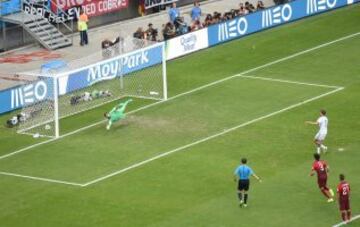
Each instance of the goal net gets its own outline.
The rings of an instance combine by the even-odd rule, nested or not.
[[[132,38],[122,39],[122,40],[115,45],[103,49],[102,51],[88,57],[66,63],[66,65],[59,68],[46,68],[41,70],[23,73],[21,74],[33,77],[28,84],[24,84],[19,87],[19,98],[21,96],[23,107],[20,112],[22,119],[19,124],[18,133],[28,134],[38,137],[59,137],[61,134],[62,123],[61,119],[89,110],[125,97],[129,97],[159,100],[167,100],[166,61],[164,47],[164,43],[152,43],[148,41],[139,40]],[[23,101],[29,97],[23,95],[27,90],[31,90],[31,100]]]

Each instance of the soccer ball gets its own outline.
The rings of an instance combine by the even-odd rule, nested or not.
[[[40,134],[39,133],[35,133],[33,136],[33,138],[39,138],[40,136]]]
[[[150,95],[159,95],[159,93],[155,91],[150,91]]]
[[[46,125],[45,126],[45,130],[50,130],[51,128],[52,127],[48,124]]]

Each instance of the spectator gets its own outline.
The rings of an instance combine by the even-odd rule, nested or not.
[[[112,41],[108,40],[110,39],[106,39],[102,41],[101,46],[102,50],[102,54],[103,58],[110,58],[112,55],[112,51],[111,46],[113,45]]]
[[[87,32],[88,28],[87,22],[88,24],[88,17],[85,13],[83,9],[81,7],[80,11],[80,15],[78,19],[78,28],[80,35],[80,44],[81,46],[89,44],[88,43],[88,36]]]
[[[183,17],[179,17],[177,18],[176,19],[174,23],[176,32],[176,35],[180,35],[185,34],[189,31],[187,23],[185,22]]]
[[[180,17],[180,12],[178,8],[176,6],[176,2],[174,2],[173,1],[172,6],[169,11],[168,13],[169,15],[170,20],[173,24],[175,22],[176,18]]]
[[[216,10],[213,14],[212,20],[212,24],[216,24],[221,22],[222,19],[221,14],[222,13],[218,13]]]
[[[258,1],[256,10],[261,10],[265,9],[264,3],[262,1]]]
[[[142,27],[139,27],[133,35],[134,38],[141,39],[145,39],[145,34]]]
[[[191,31],[195,31],[203,28],[202,23],[201,25],[200,20],[197,20],[193,21],[193,22],[191,26]]]
[[[163,33],[164,40],[168,40],[169,39],[175,37],[176,33],[175,34],[175,29],[174,25],[170,22],[169,22],[164,26]]]
[[[157,41],[157,37],[158,33],[157,29],[155,29],[153,28],[153,24],[151,23],[148,24],[148,29],[145,31],[147,39],[151,41]]]
[[[207,15],[203,24],[203,27],[207,27],[211,25],[213,20],[213,18],[211,14],[207,14]]]
[[[243,3],[240,3],[239,6],[239,10],[238,14],[239,16],[243,16],[247,14],[248,14],[248,12],[245,8]]]
[[[255,7],[250,3],[249,2],[245,2],[245,9],[250,13],[254,12],[255,11],[256,11]]]
[[[195,1],[194,4],[194,6],[191,11],[191,15],[192,21],[196,21],[201,19],[200,18],[202,14],[202,13],[199,2],[197,1]]]

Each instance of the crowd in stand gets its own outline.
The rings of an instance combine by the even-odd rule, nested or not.
[[[239,4],[238,8],[229,11],[224,13],[215,12],[212,14],[207,14],[203,23],[201,20],[202,13],[199,2],[195,1],[194,6],[190,12],[191,20],[191,24],[186,23],[183,16],[181,16],[180,11],[177,7],[175,1],[171,6],[168,12],[169,18],[169,22],[168,22],[162,26],[162,31],[163,39],[167,40],[177,36],[201,29],[208,26],[230,20],[236,17],[241,16],[255,12],[259,10],[263,10],[265,7],[263,2],[259,0],[255,6],[249,2],[241,3]],[[133,35],[136,39],[144,39],[154,41],[159,41],[158,30],[154,28],[152,24],[150,23],[145,31],[143,28],[139,27]]]

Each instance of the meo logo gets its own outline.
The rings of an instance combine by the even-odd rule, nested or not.
[[[283,5],[285,6],[280,7],[280,6],[273,9],[265,10],[262,13],[262,28],[266,28],[274,25],[289,21],[291,19],[292,15],[292,7],[288,4]]]
[[[35,103],[36,101],[40,101],[44,100],[47,94],[47,84],[43,81],[39,81],[35,83],[34,83],[11,90],[11,107],[12,109],[26,105],[29,105]]]
[[[241,17],[241,18],[220,24],[218,27],[218,41],[220,42],[225,41],[231,38],[233,38],[246,34],[248,27],[248,22],[246,18],[245,17]]]
[[[307,15],[312,14],[317,12],[320,11],[333,8],[336,6],[337,0],[307,0]]]

